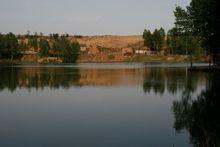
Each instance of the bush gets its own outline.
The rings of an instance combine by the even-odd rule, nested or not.
[[[39,54],[41,57],[46,56],[48,56],[50,48],[49,43],[46,39],[41,39],[39,43],[39,45],[40,49]]]
[[[116,57],[114,55],[110,54],[109,56],[108,54],[108,59],[114,59]]]

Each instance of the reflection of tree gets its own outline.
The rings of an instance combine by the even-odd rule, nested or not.
[[[78,82],[80,77],[79,70],[78,68],[73,68],[57,67],[53,67],[47,68],[49,67],[25,68],[16,67],[14,68],[12,67],[8,68],[4,67],[6,68],[0,68],[1,72],[0,73],[1,80],[0,83],[0,89],[8,88],[10,91],[14,91],[17,87],[25,87],[29,89],[33,88],[33,87],[37,89],[39,88],[43,89],[44,87],[57,88],[64,87],[62,88],[67,88],[71,85],[77,85],[78,87]]]
[[[163,71],[160,69],[151,69],[149,73],[145,74],[145,80],[143,85],[143,89],[145,93],[150,92],[151,89],[153,89],[155,93],[159,93],[158,92],[162,94],[164,92],[165,88],[165,76],[162,75],[164,74]]]
[[[190,139],[192,143],[196,146],[203,147],[216,147],[220,146],[220,122],[218,113],[220,109],[219,104],[220,92],[218,88],[219,83],[220,81],[220,77],[217,75],[220,73],[213,73],[215,74],[211,74],[205,90],[204,90],[198,95],[196,99],[193,99],[192,92],[192,87],[188,86],[186,88],[182,95],[182,99],[179,101],[174,101],[173,104],[173,110],[175,118],[174,128],[178,131],[182,131],[180,130],[185,129],[190,133],[191,138]]]
[[[152,90],[156,93],[160,93],[160,94],[164,93],[165,89],[167,89],[170,93],[175,94],[178,90],[182,90],[183,89],[187,86],[187,87],[191,86],[190,90],[194,91],[197,87],[198,82],[200,77],[203,77],[201,73],[194,73],[192,74],[187,72],[187,69],[173,68],[153,68],[146,72],[145,74],[143,86],[143,91],[146,93],[150,92]]]
[[[7,87],[10,91],[14,91],[17,87],[18,80],[17,76],[18,78],[18,73],[16,69],[15,71],[13,67],[9,68],[0,68],[0,78],[1,76],[0,85],[0,90],[4,88],[5,88],[6,85],[11,85]]]

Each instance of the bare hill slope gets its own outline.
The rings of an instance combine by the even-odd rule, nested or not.
[[[78,36],[71,37],[71,40],[77,40],[80,44],[85,45],[87,46],[92,45],[100,46],[108,48],[117,48],[119,49],[127,47],[130,45],[135,44],[141,41],[143,41],[143,39],[141,35],[125,36],[117,36],[109,35],[105,35],[103,36],[84,36],[76,37]]]

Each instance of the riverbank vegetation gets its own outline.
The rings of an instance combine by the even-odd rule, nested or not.
[[[80,46],[78,42],[68,40],[68,36],[66,35],[59,36],[58,34],[54,34],[49,37],[35,34],[36,35],[30,35],[28,34],[24,36],[17,36],[13,33],[9,33],[4,35],[0,33],[0,57],[1,59],[10,60],[11,62],[15,59],[19,59],[22,56],[26,54],[36,54],[40,57],[38,58],[51,57],[55,57],[61,60],[62,62],[67,63],[72,63],[76,62],[77,59],[79,54]]]
[[[178,6],[176,8],[174,11],[175,18],[175,26],[173,29],[177,36],[181,36],[185,40],[184,42],[186,50],[189,54],[191,56],[197,52],[195,51],[199,51],[194,49],[204,48],[207,54],[208,54],[212,57],[210,61],[215,66],[219,66],[220,64],[220,47],[219,43],[220,37],[220,33],[219,29],[220,23],[218,16],[218,10],[220,5],[218,1],[216,0],[192,0],[189,6],[186,7],[186,9],[182,8]],[[172,35],[172,30],[171,33]]]
[[[145,29],[143,34],[144,44],[146,46],[152,50],[152,51],[159,52],[163,49],[164,45],[164,40],[166,33],[165,35],[165,30],[162,28],[158,29],[160,30],[157,29],[156,28],[152,34],[150,30],[147,30]]]
[[[209,54],[210,59],[210,65],[211,63],[215,66],[219,66],[220,62],[220,49],[219,45],[220,35],[219,30],[220,22],[218,18],[218,13],[219,3],[215,0],[192,0],[189,6],[185,9],[179,6],[176,7],[174,11],[175,21],[175,26],[168,31],[166,36],[163,28],[155,29],[153,33],[149,30],[144,29],[143,37],[145,46],[149,47],[151,51],[161,52],[165,49],[167,54],[176,55],[184,55],[189,56],[191,64],[192,65],[193,56],[197,56],[203,54]]]

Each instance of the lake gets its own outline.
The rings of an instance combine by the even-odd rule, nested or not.
[[[122,63],[106,64],[77,64],[55,65],[27,65],[5,66],[0,67],[0,146],[5,147],[115,147],[187,147],[195,145],[202,145],[208,142],[215,143],[219,142],[219,122],[214,115],[209,115],[219,110],[218,103],[216,99],[219,95],[216,89],[217,81],[220,79],[214,74],[209,74],[205,72],[192,72],[188,71],[187,64],[158,64]],[[213,93],[213,91],[217,93],[206,98],[207,94]],[[205,64],[196,64],[196,66],[202,66]]]

